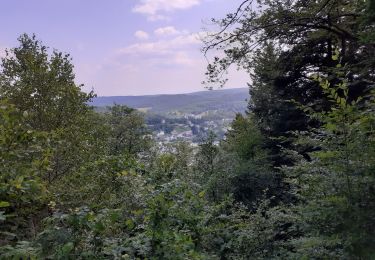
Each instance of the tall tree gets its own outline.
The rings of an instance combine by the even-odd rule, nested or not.
[[[348,79],[342,77],[349,74],[339,72],[340,83],[332,85],[324,78],[318,79],[324,92],[336,104],[333,109],[323,113],[309,109],[311,115],[322,122],[322,126],[312,131],[300,135],[300,140],[321,148],[311,154],[312,160],[308,162],[301,160],[293,169],[288,169],[293,185],[301,199],[297,208],[300,219],[293,224],[298,226],[302,236],[292,242],[296,250],[292,252],[293,258],[372,259],[375,252],[373,245],[375,237],[374,227],[375,213],[374,209],[375,187],[374,169],[375,161],[374,128],[375,124],[373,92],[371,99],[363,104],[360,99],[351,102],[349,98]]]
[[[78,85],[74,82],[75,78],[72,61],[68,54],[64,54],[55,50],[50,53],[49,49],[40,41],[36,39],[35,35],[31,36],[23,34],[18,39],[20,45],[7,51],[1,63],[0,78],[0,99],[6,99],[20,110],[28,112],[27,122],[33,130],[48,132],[51,142],[51,146],[53,155],[50,169],[45,177],[50,183],[58,177],[73,171],[79,167],[92,154],[89,149],[94,147],[88,140],[94,141],[90,136],[90,129],[88,119],[92,118],[91,109],[87,103],[95,95],[91,92],[87,94],[81,91],[82,85]]]
[[[82,115],[88,108],[87,102],[93,97],[93,92],[87,94],[81,91],[81,85],[76,85],[74,81],[73,65],[68,54],[64,54],[55,50],[49,55],[48,48],[36,39],[35,35],[31,36],[24,34],[18,38],[20,46],[6,51],[6,57],[2,59],[2,68],[0,72],[0,98],[6,98],[18,108],[23,111],[27,111],[30,115],[30,124],[34,129],[46,131],[56,130],[58,128],[70,126],[75,123],[76,118]]]
[[[261,0],[257,1],[259,7],[254,9],[255,1],[248,0],[243,2],[236,12],[221,20],[214,20],[220,27],[219,33],[209,35],[206,39],[206,46],[203,50],[207,53],[213,49],[223,50],[225,55],[220,58],[216,58],[208,67],[208,84],[225,83],[221,76],[232,64],[236,63],[250,73],[252,77],[250,111],[254,113],[263,133],[272,138],[270,145],[274,153],[279,153],[280,148],[291,149],[290,131],[305,130],[312,126],[316,127],[317,122],[306,117],[292,101],[296,101],[300,104],[307,105],[314,104],[316,110],[328,110],[333,104],[324,95],[316,81],[311,79],[311,74],[319,72],[328,76],[327,79],[334,84],[337,80],[331,71],[340,63],[347,64],[349,76],[349,98],[354,101],[358,96],[365,95],[373,86],[374,81],[375,49],[374,41],[368,38],[364,41],[362,36],[367,35],[373,30],[373,22],[363,23],[363,19],[367,16],[367,1],[371,9],[369,1],[322,0],[307,2],[302,0],[294,1],[279,1]],[[288,159],[278,156],[275,160],[275,165],[290,163]],[[298,147],[299,152],[307,156],[308,147]]]

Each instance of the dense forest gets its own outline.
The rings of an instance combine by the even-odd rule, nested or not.
[[[161,151],[156,145],[138,110],[117,104],[104,113],[98,113],[89,104],[95,93],[84,93],[76,83],[71,56],[48,48],[37,37],[24,34],[19,37],[19,46],[8,50],[0,66],[0,259],[375,259],[375,116],[374,110],[375,60],[375,0],[261,0],[255,1],[245,0],[236,11],[219,20],[211,20],[220,30],[205,37],[203,51],[207,56],[220,53],[208,67],[206,85],[210,87],[225,84],[225,73],[231,65],[247,71],[251,79],[249,86],[250,97],[246,114],[237,115],[221,143],[215,146],[213,134],[207,136],[195,150],[185,142],[170,144]]]

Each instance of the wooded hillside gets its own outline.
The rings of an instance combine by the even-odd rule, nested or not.
[[[257,0],[244,0],[238,10],[215,22],[219,30],[205,39],[204,54],[223,52],[207,68],[207,87],[225,83],[224,73],[232,64],[248,72],[252,80],[249,86],[250,98],[246,113],[237,115],[224,139],[216,146],[214,134],[209,134],[196,150],[187,142],[176,142],[160,149],[153,140],[141,114],[134,109],[123,105],[112,106],[106,113],[97,113],[88,104],[96,94],[83,92],[76,82],[72,61],[69,55],[48,48],[34,36],[24,34],[19,37],[19,46],[8,50],[1,62],[0,77],[0,259],[375,259],[375,253],[375,102],[375,1],[316,0],[312,1]]]

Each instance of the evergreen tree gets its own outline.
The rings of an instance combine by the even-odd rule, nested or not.
[[[316,126],[317,122],[306,117],[291,101],[295,101],[304,105],[314,104],[316,110],[327,110],[334,104],[326,99],[317,83],[310,77],[312,73],[320,72],[327,75],[330,82],[334,84],[337,79],[332,75],[332,71],[337,65],[337,61],[331,59],[340,56],[341,62],[347,64],[349,75],[351,79],[349,85],[349,96],[352,101],[361,96],[365,96],[370,90],[374,81],[375,47],[369,38],[365,41],[361,40],[362,35],[369,35],[373,29],[371,23],[363,24],[363,20],[366,15],[366,1],[314,1],[308,4],[304,1],[273,1],[266,0],[257,2],[261,8],[253,9],[252,1],[244,1],[236,13],[230,14],[224,19],[216,21],[221,29],[219,33],[210,35],[206,39],[205,52],[215,49],[223,50],[225,55],[221,58],[216,58],[208,67],[208,84],[221,82],[221,76],[234,62],[252,74],[251,94],[253,95],[249,109],[255,113],[262,130],[271,137],[282,137],[276,142],[271,142],[270,146],[276,155],[281,151],[277,148],[291,148],[290,140],[283,138],[289,136],[288,132],[298,130],[306,130],[308,126]],[[280,165],[289,161],[275,157],[276,165]],[[300,152],[307,157],[308,147],[299,147]],[[235,27],[233,31],[225,31],[230,27]]]

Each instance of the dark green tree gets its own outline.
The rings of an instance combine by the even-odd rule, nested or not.
[[[278,154],[281,148],[292,148],[288,132],[298,130],[306,130],[310,126],[316,126],[316,121],[308,119],[290,100],[294,100],[301,104],[307,105],[314,104],[316,110],[327,110],[334,104],[326,99],[318,85],[310,76],[314,73],[320,72],[328,76],[328,80],[334,84],[337,80],[331,71],[338,65],[339,56],[342,63],[347,64],[350,79],[349,86],[349,98],[353,100],[368,93],[372,87],[374,80],[375,49],[372,39],[362,40],[362,35],[369,35],[373,29],[372,22],[362,23],[367,14],[366,2],[371,6],[369,1],[343,1],[325,0],[309,2],[303,1],[271,1],[267,0],[257,1],[259,8],[255,8],[255,1],[248,0],[243,2],[237,11],[220,20],[214,20],[220,28],[219,32],[208,36],[204,50],[207,54],[212,49],[222,50],[225,55],[220,58],[215,58],[208,68],[208,84],[224,83],[222,75],[232,64],[236,64],[249,72],[252,78],[250,111],[254,111],[263,133],[272,138],[280,138],[270,142],[270,147],[274,154]],[[290,162],[284,158],[277,156],[275,165],[279,165]],[[299,152],[307,156],[308,147],[298,147]]]
[[[216,171],[216,159],[218,155],[219,151],[219,149],[217,145],[215,145],[216,137],[216,136],[213,132],[209,132],[208,135],[199,146],[199,149],[196,155],[196,162],[197,166],[198,174],[201,175],[202,179],[206,180],[212,176]]]
[[[307,157],[307,151],[309,151],[309,147],[298,146],[294,146],[293,141],[294,140],[292,132],[307,130],[309,125],[316,125],[316,122],[307,117],[302,110],[297,107],[291,100],[297,97],[301,100],[306,94],[304,88],[291,92],[286,89],[286,84],[293,84],[284,76],[287,72],[280,56],[281,50],[277,50],[273,44],[267,43],[263,48],[256,51],[256,55],[252,61],[253,71],[251,72],[252,82],[249,86],[250,97],[248,108],[248,113],[252,116],[264,137],[265,146],[269,151],[274,166],[278,166],[293,163],[293,159],[282,151],[286,149],[294,149]],[[309,85],[311,94],[316,86]],[[320,96],[315,90],[315,97]],[[304,97],[305,102],[307,102],[308,97]]]
[[[268,197],[278,195],[277,200],[281,199],[286,190],[281,181],[280,174],[276,172],[272,169],[272,165],[268,151],[265,147],[264,138],[251,116],[244,116],[238,113],[226,135],[226,139],[221,142],[219,153],[217,157],[215,165],[216,171],[208,180],[208,184],[209,190],[208,195],[213,194],[218,198],[222,199],[227,195],[233,195],[236,200],[246,204],[248,207],[253,207],[256,202],[264,197],[265,192]]]
[[[297,208],[300,219],[296,223],[303,235],[298,239],[291,241],[296,250],[291,252],[294,258],[330,258],[353,259],[371,259],[374,254],[373,242],[375,238],[374,227],[375,211],[374,213],[375,181],[373,173],[375,163],[374,158],[374,106],[373,93],[371,99],[363,105],[361,99],[350,101],[347,75],[346,70],[336,72],[340,82],[332,86],[325,77],[317,77],[324,92],[330,100],[336,103],[335,107],[325,113],[315,111],[310,107],[306,108],[310,115],[321,121],[323,126],[300,135],[301,142],[308,142],[312,145],[319,146],[319,150],[311,153],[312,160],[308,162],[303,160],[291,169],[286,169],[297,192],[301,199]]]
[[[107,114],[108,122],[110,129],[110,138],[109,142],[110,152],[113,155],[125,154],[130,155],[136,155],[141,152],[145,151],[150,145],[150,138],[147,136],[148,132],[142,116],[135,109],[124,106],[119,105],[115,105],[109,108],[110,112]]]

